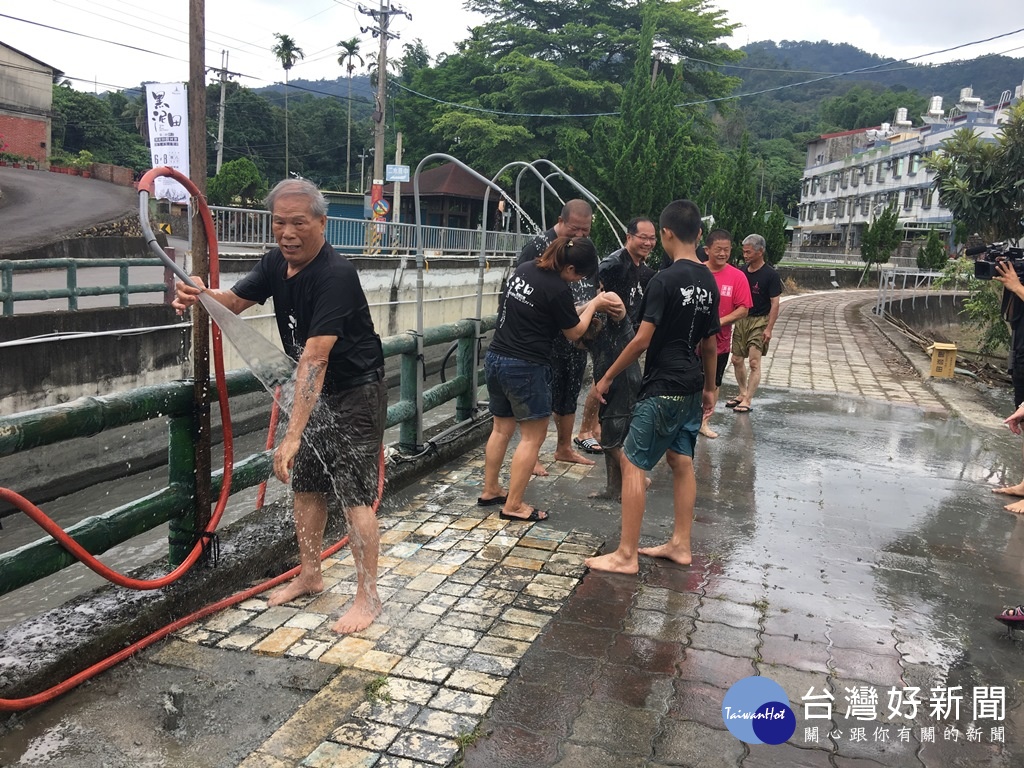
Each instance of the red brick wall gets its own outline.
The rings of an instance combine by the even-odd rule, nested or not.
[[[105,181],[124,186],[131,186],[133,182],[133,174],[132,169],[108,164],[94,163],[92,169],[93,177]]]
[[[34,158],[41,164],[45,164],[48,156],[47,135],[47,124],[44,118],[17,117],[5,114],[0,114],[0,134],[8,146],[5,151]]]

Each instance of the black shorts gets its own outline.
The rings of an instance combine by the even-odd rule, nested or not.
[[[334,393],[321,395],[306,426],[293,466],[291,482],[294,493],[313,492],[333,495],[344,508],[372,505],[377,498],[379,459],[387,411],[387,389],[385,381],[381,380]]]
[[[728,351],[717,355],[717,364],[715,380],[716,387],[721,387],[724,376],[728,363],[731,354]]]
[[[554,414],[559,415],[575,414],[587,363],[587,350],[578,347],[561,335],[554,338],[551,365],[553,378],[551,408]]]

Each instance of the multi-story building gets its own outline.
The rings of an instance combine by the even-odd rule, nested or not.
[[[912,240],[934,228],[948,235],[952,227],[952,214],[939,203],[932,176],[923,161],[958,129],[970,127],[985,140],[996,141],[1009,105],[1022,97],[1022,87],[1018,86],[1012,99],[1008,90],[1003,92],[997,104],[988,107],[967,88],[962,89],[957,105],[944,115],[941,96],[932,97],[922,126],[914,128],[904,108],[897,110],[894,123],[825,135],[809,143],[793,244],[795,250],[850,253],[858,250],[863,231],[879,213],[895,202],[906,240]]]
[[[0,134],[6,143],[8,152],[30,158],[42,165],[46,163],[51,147],[52,84],[62,73],[53,67],[0,41]]]

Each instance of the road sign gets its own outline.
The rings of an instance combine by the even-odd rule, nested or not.
[[[386,180],[390,182],[408,182],[410,179],[410,166],[406,165],[398,165],[390,164],[386,166]]]
[[[373,203],[373,212],[376,217],[381,218],[385,217],[388,213],[390,206],[386,199],[382,198]]]

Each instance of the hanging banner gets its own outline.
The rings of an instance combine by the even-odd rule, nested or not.
[[[182,83],[171,83],[157,84],[151,83],[146,85],[148,122],[152,162],[153,167],[170,166],[188,177],[189,171],[188,121],[187,116],[187,86]],[[154,187],[154,198],[187,204],[189,197],[187,190],[175,180],[165,177],[157,177]]]

